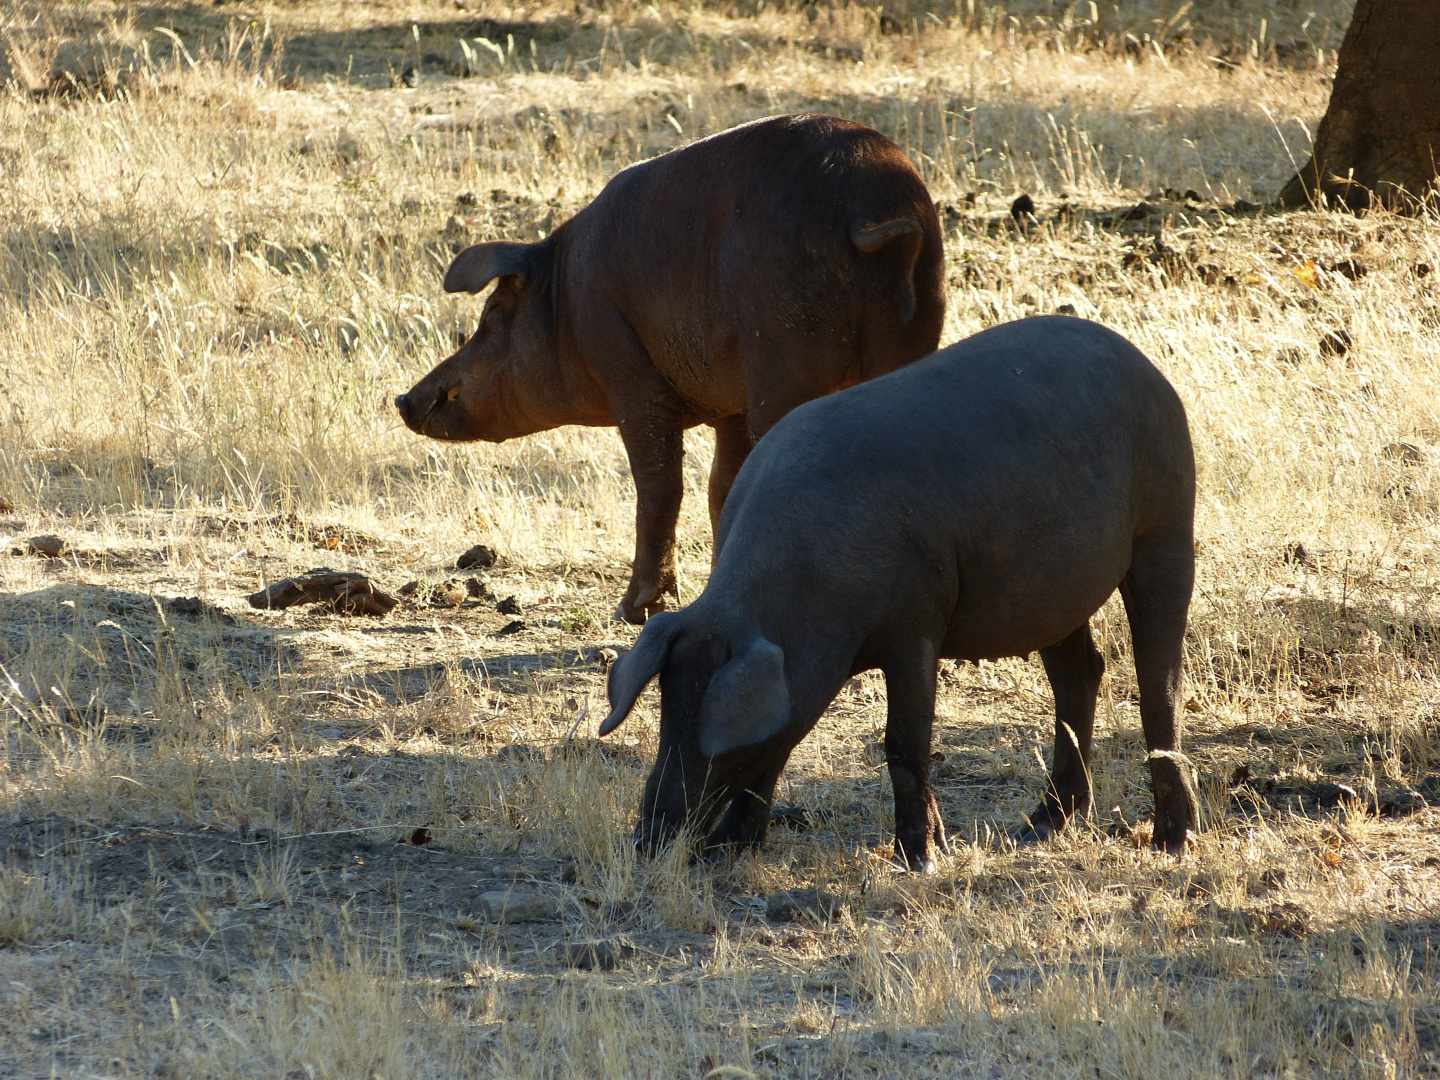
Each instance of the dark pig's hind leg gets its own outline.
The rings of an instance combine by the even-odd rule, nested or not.
[[[681,424],[659,412],[621,420],[620,433],[628,455],[636,490],[636,544],[630,584],[617,612],[628,623],[643,624],[648,616],[665,608],[664,595],[678,596],[674,550],[676,525],[683,492],[683,448]]]
[[[1132,633],[1144,735],[1149,755],[1152,791],[1155,805],[1152,846],[1178,855],[1184,848],[1188,831],[1195,825],[1195,800],[1180,751],[1181,741],[1177,721],[1186,618],[1193,585],[1193,543],[1189,535],[1161,540],[1142,538],[1136,542],[1131,568],[1120,587]]]
[[[1087,812],[1091,797],[1089,763],[1098,690],[1104,669],[1103,658],[1093,643],[1088,622],[1058,643],[1039,650],[1055,700],[1055,735],[1049,786],[1043,801],[1032,814],[1028,825],[1016,835],[1017,841],[1023,843],[1045,840],[1061,829],[1071,817]]]
[[[882,665],[887,687],[887,719],[885,751],[894,794],[897,853],[911,870],[930,873],[934,868],[933,854],[949,852],[938,804],[928,783],[937,671],[937,651],[927,643],[919,643],[907,653]]]

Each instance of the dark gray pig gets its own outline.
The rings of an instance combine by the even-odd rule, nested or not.
[[[599,734],[615,731],[652,677],[661,677],[660,747],[641,805],[636,838],[647,851],[663,845],[684,826],[711,845],[758,845],[766,834],[773,791],[788,757],[852,674],[878,667],[885,674],[888,703],[885,749],[894,792],[898,852],[912,869],[927,869],[946,837],[928,777],[938,658],[978,660],[1040,652],[1056,701],[1056,731],[1050,787],[1021,838],[1045,839],[1090,804],[1088,761],[1103,658],[1092,642],[1088,621],[1118,586],[1131,626],[1155,809],[1153,843],[1178,854],[1195,819],[1194,800],[1181,765],[1176,713],[1184,632],[1193,579],[1194,458],[1184,411],[1175,391],[1144,355],[1117,334],[1082,319],[1040,316],[993,328],[873,382],[801,406],[782,420],[758,444],[739,474],[720,519],[717,562],[705,591],[688,608],[655,617],[608,676],[610,712]]]

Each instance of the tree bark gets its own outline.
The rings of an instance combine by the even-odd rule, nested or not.
[[[1331,99],[1317,131],[1311,160],[1278,195],[1281,205],[1294,207],[1334,202],[1357,211],[1377,204],[1401,210],[1416,208],[1427,199],[1436,199],[1440,162],[1440,5],[1434,0],[1357,0],[1355,13],[1341,45]]]

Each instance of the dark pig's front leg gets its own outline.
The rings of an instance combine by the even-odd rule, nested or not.
[[[927,873],[934,869],[933,854],[949,851],[940,812],[929,784],[929,774],[937,666],[936,651],[929,643],[917,643],[909,652],[882,666],[886,679],[888,708],[885,749],[894,794],[897,853],[910,869]]]
[[[707,839],[707,847],[740,849],[758,847],[763,843],[768,831],[775,788],[788,758],[788,751],[775,750],[771,760],[765,761],[754,780],[736,795]]]

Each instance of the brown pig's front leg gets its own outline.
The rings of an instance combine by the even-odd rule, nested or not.
[[[616,613],[628,623],[643,624],[649,615],[664,609],[666,593],[678,599],[675,560],[675,532],[682,495],[683,442],[681,425],[669,417],[651,413],[620,421],[620,432],[629,460],[637,492],[636,545],[630,583]]]

